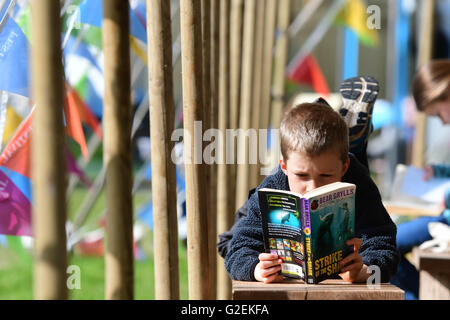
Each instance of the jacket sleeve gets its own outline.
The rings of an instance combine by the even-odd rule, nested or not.
[[[254,274],[254,270],[259,261],[258,257],[260,253],[264,252],[263,234],[262,233],[261,221],[257,196],[256,192],[248,199],[248,215],[241,219],[236,226],[228,251],[225,257],[225,266],[227,271],[232,279],[236,280],[251,281],[255,281]]]
[[[238,209],[238,211],[235,215],[233,226],[228,230],[218,235],[219,239],[219,241],[217,244],[218,251],[221,257],[225,258],[230,246],[230,244],[236,229],[239,222],[241,220],[247,215],[248,208],[248,204],[249,200],[247,200],[242,207]]]
[[[376,265],[381,269],[381,282],[388,282],[392,276],[396,273],[398,264],[400,260],[400,255],[396,246],[396,226],[392,221],[383,204],[382,203],[381,196],[375,184],[369,176],[365,175],[362,182],[358,184],[356,196],[356,207],[355,226],[356,236],[362,238],[362,245],[359,251],[365,265],[370,266]]]
[[[242,206],[238,210],[235,215],[233,224],[230,230],[228,230],[218,235],[219,241],[217,244],[218,251],[221,257],[225,258],[230,246],[231,240],[239,222],[242,219],[247,215],[250,197],[255,193],[256,189],[255,187],[254,189],[250,190],[248,198]]]

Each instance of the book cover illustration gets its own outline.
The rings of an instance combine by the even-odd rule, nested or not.
[[[265,200],[260,201],[264,206],[264,210],[265,214],[263,220],[263,232],[265,243],[266,251],[272,253],[276,254],[283,260],[281,273],[286,276],[297,278],[304,279],[304,265],[303,261],[304,253],[304,248],[302,238],[302,233],[300,220],[299,205],[299,198],[286,194],[274,192],[268,192],[264,194]]]
[[[309,205],[309,210],[311,246],[311,260],[313,264],[313,277],[311,281],[308,277],[308,283],[317,283],[340,272],[340,267],[339,262],[352,252],[352,248],[345,244],[346,241],[354,237],[354,221],[355,203],[354,198],[355,192],[355,188],[351,187],[341,189],[337,190],[305,200],[305,206]],[[305,219],[309,218],[305,214]]]
[[[283,260],[281,274],[288,277],[303,279],[308,283],[317,283],[340,272],[339,262],[353,250],[344,242],[354,237],[355,185],[339,182],[318,188],[302,196],[298,194],[288,191],[269,189],[262,189],[258,191],[262,222],[263,234],[266,252],[275,253]]]

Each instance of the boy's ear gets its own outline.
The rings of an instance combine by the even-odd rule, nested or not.
[[[348,155],[347,158],[345,162],[344,163],[343,167],[342,176],[344,176],[349,167],[350,163],[350,159]]]
[[[287,175],[287,169],[286,162],[284,160],[283,156],[281,156],[280,161],[280,166],[282,170],[284,173],[285,174]]]

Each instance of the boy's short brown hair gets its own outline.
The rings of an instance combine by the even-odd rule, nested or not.
[[[285,113],[280,126],[281,146],[281,153],[286,162],[290,152],[300,152],[310,157],[314,157],[331,150],[336,150],[344,163],[347,159],[349,150],[348,127],[340,115],[329,106],[318,103],[303,103],[298,105],[288,106],[288,109]]]

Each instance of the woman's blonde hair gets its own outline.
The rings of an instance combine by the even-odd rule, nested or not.
[[[413,79],[412,86],[412,93],[418,110],[423,111],[428,106],[433,103],[446,100],[450,98],[450,60],[443,60],[434,60],[424,65],[418,70]]]
[[[344,163],[347,159],[349,150],[348,129],[346,124],[339,114],[333,110],[330,106],[319,103],[303,103],[298,105],[288,106],[280,126],[281,148],[282,156],[286,162],[290,152],[300,152],[310,157],[314,157],[331,150],[336,150]]]

